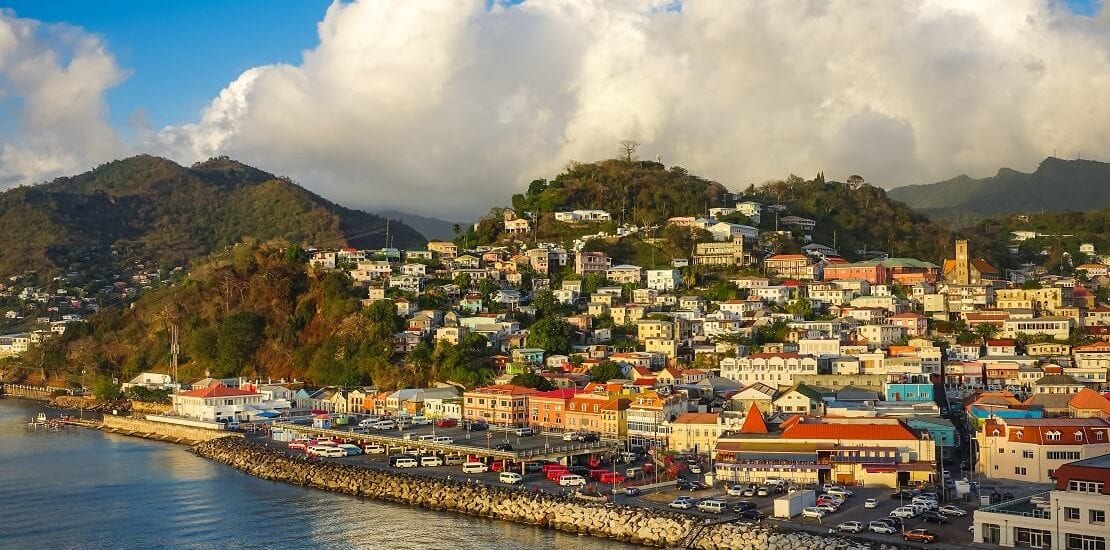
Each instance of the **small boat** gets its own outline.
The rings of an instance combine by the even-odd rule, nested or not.
[[[45,412],[40,412],[32,419],[28,422],[28,426],[32,427],[47,426],[48,422]]]

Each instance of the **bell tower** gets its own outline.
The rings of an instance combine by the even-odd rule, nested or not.
[[[955,250],[955,267],[952,278],[954,283],[958,285],[967,285],[971,284],[970,262],[968,251],[968,240],[961,239],[956,241]]]

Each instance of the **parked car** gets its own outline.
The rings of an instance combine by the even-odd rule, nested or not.
[[[505,451],[513,451],[513,448],[511,444],[507,443],[501,443],[494,447],[496,449],[494,450]]]
[[[371,427],[375,423],[381,420],[381,417],[377,416],[370,416],[358,422],[358,426],[366,428]]]
[[[700,465],[694,464],[695,465],[690,465],[689,470],[691,473],[695,474],[699,474],[704,473]]]
[[[393,429],[398,425],[392,420],[385,419],[387,420],[379,420],[368,427],[377,430],[388,430]]]
[[[419,462],[413,458],[399,458],[394,463],[394,467],[399,468],[414,468],[419,466]]]
[[[488,430],[489,426],[488,423],[481,421],[471,421],[466,424],[467,429],[471,431],[483,431]]]
[[[825,491],[827,494],[846,498],[850,497],[855,493],[842,487],[832,487]]]
[[[753,488],[750,487],[743,489],[742,496],[747,497],[751,497],[755,496],[756,492],[757,491]]]
[[[905,532],[903,538],[907,541],[912,541],[921,542],[927,544],[937,542],[937,535],[925,529],[915,529]]]
[[[878,500],[874,498],[870,498],[865,501],[864,506],[865,508],[874,509],[872,508],[877,508],[878,504]]]
[[[705,499],[697,504],[697,508],[702,511],[706,512],[719,514],[724,512],[727,508],[727,504],[723,501],[715,499]]]
[[[358,455],[363,453],[363,449],[353,444],[341,444],[337,447],[345,452],[345,456],[351,456]]]
[[[754,502],[743,500],[735,502],[733,506],[733,511],[737,513],[741,513],[748,510],[756,510],[757,506]]]
[[[822,504],[818,504],[814,507],[823,510],[827,513],[833,513],[837,512],[839,508],[835,505],[830,503],[826,503]]]
[[[420,465],[424,467],[437,467],[443,465],[443,459],[437,456],[423,456],[420,460]]]
[[[563,441],[576,441],[577,439],[577,432],[573,432],[567,431],[569,432],[565,432],[562,436]]]
[[[862,523],[858,521],[849,521],[837,525],[836,529],[841,532],[859,533],[863,531],[864,527]]]
[[[481,462],[468,462],[463,464],[462,469],[462,473],[484,473],[490,471],[487,465]]]
[[[871,521],[868,525],[868,531],[880,534],[891,534],[895,533],[899,530],[887,522],[879,521]]]
[[[748,509],[738,513],[740,518],[746,520],[751,520],[756,521],[764,519],[765,515],[757,509]]]
[[[625,495],[632,497],[641,495],[641,490],[636,487],[625,487]]]
[[[889,515],[893,517],[902,518],[902,519],[915,517],[917,515],[917,511],[912,507],[906,506],[902,506],[891,511]]]
[[[904,529],[904,523],[903,519],[898,517],[892,516],[887,516],[889,517],[880,518],[876,521],[882,522],[891,525],[896,531],[900,531]]]
[[[952,505],[946,505],[941,507],[937,511],[941,514],[948,516],[962,517],[968,514],[966,511]]]
[[[947,517],[937,512],[933,511],[926,511],[921,515],[921,519],[926,523],[946,524],[948,521]]]
[[[436,421],[436,427],[441,428],[450,428],[458,426],[458,421],[456,419],[448,418],[442,418]]]
[[[520,427],[513,430],[518,437],[522,437],[531,436],[535,435],[534,431],[528,427]]]
[[[370,443],[364,446],[364,452],[367,454],[380,454],[386,451],[385,447],[379,444]]]
[[[687,510],[694,507],[694,499],[688,496],[677,496],[669,505],[670,508]]]
[[[726,493],[730,496],[743,496],[744,487],[740,485],[733,485],[726,488]]]
[[[768,487],[762,486],[763,487],[759,487],[756,491],[756,496],[769,496],[770,492]]]
[[[822,518],[826,515],[826,511],[818,507],[807,507],[802,510],[802,516],[809,518]]]

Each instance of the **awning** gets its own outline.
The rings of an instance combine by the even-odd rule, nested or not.
[[[280,413],[273,411],[264,411],[255,414],[255,416],[263,418],[276,418],[281,416]]]

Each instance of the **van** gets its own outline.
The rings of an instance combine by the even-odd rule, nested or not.
[[[389,430],[394,428],[397,426],[393,420],[385,419],[374,422],[370,427],[376,430]]]
[[[380,416],[370,416],[360,421],[358,425],[362,427],[373,427],[373,424],[381,420]]]
[[[726,509],[726,503],[722,501],[714,499],[706,499],[697,504],[697,508],[702,511],[706,512],[719,514],[724,512]]]
[[[445,455],[444,460],[445,464],[450,465],[455,465],[462,464],[466,462],[466,457],[462,455]]]
[[[432,439],[433,442],[443,444],[449,444],[453,443],[453,439],[449,437],[443,436],[437,436]]]
[[[350,456],[362,454],[363,450],[356,445],[352,444],[340,444],[338,447],[344,451],[347,456]]]
[[[379,444],[370,443],[364,446],[364,452],[367,454],[380,454],[386,451],[385,447]]]
[[[416,438],[419,441],[432,441],[436,439],[436,436],[430,435],[421,435]]]
[[[624,482],[624,477],[622,474],[614,472],[606,472],[600,476],[599,481],[606,484],[618,484]]]
[[[408,428],[412,426],[412,422],[410,418],[406,417],[398,417],[395,422],[398,429]]]
[[[559,485],[564,487],[583,486],[586,484],[586,479],[580,475],[572,474],[563,474],[558,481]]]
[[[308,455],[319,456],[326,456],[329,449],[336,448],[328,445],[312,445],[307,448],[306,452]]]
[[[395,461],[394,467],[399,468],[414,468],[419,466],[418,460],[411,458],[402,458]]]
[[[534,435],[534,431],[528,427],[514,428],[514,433],[519,437],[530,436]]]
[[[513,485],[521,483],[524,477],[517,473],[513,472],[501,472],[499,476],[499,482],[507,484],[513,484]]]
[[[639,467],[630,467],[625,469],[625,474],[627,478],[636,478],[643,474],[643,469]]]
[[[426,425],[431,424],[431,421],[422,415],[416,415],[411,417],[410,422],[414,425]]]
[[[331,446],[325,448],[322,456],[331,457],[347,457],[347,451],[339,447],[329,447]]]
[[[436,456],[423,456],[420,460],[420,465],[424,467],[435,467],[442,466],[444,462],[440,457]]]
[[[488,472],[488,466],[481,462],[465,462],[462,467],[462,473],[483,473]]]

